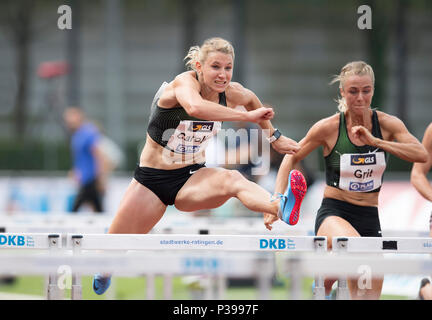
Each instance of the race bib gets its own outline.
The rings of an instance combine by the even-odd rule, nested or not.
[[[386,167],[385,152],[373,152],[375,153],[357,154],[343,154],[340,158],[340,173],[339,188],[343,190],[355,192],[366,192],[374,190],[381,186],[382,176]]]
[[[167,146],[176,153],[185,154],[195,154],[204,151],[212,137],[217,134],[221,127],[221,122],[215,121],[202,121],[182,120],[177,127],[169,139]]]

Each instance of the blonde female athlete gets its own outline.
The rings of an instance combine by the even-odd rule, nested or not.
[[[430,123],[426,129],[422,139],[422,143],[428,153],[428,161],[425,163],[414,163],[411,171],[411,175],[410,179],[412,184],[419,193],[428,201],[432,202],[432,186],[427,177],[428,173],[432,167],[432,123]],[[432,286],[429,279],[425,278],[421,281],[419,293],[419,298],[422,300],[432,300]],[[431,214],[429,222],[430,237],[432,237],[432,212]]]
[[[432,167],[432,122],[426,129],[423,138],[422,143],[428,153],[428,161],[425,163],[414,163],[411,172],[411,182],[417,191],[428,201],[432,202],[432,184],[428,181],[427,176],[428,173]],[[431,238],[432,236],[432,227],[431,229]],[[431,219],[431,225],[432,223],[432,217]]]
[[[219,168],[206,168],[204,150],[209,139],[217,133],[222,121],[245,121],[257,123],[264,129],[273,148],[280,153],[295,154],[299,149],[298,143],[282,135],[269,121],[274,115],[273,109],[264,107],[255,94],[238,83],[231,81],[234,64],[234,49],[228,41],[220,38],[213,38],[205,41],[201,47],[192,47],[186,57],[186,65],[192,69],[176,76],[172,82],[163,84],[154,98],[147,132],[146,143],[141,153],[139,166],[135,170],[134,178],[128,187],[108,233],[148,233],[162,217],[168,205],[174,205],[177,209],[187,212],[218,207],[233,197],[237,198],[250,210],[279,216],[288,223],[294,224],[298,218],[298,207],[304,195],[306,186],[303,176],[298,172],[293,172],[296,182],[280,201],[271,201],[271,196],[265,189],[243,177],[238,171]],[[94,279],[93,288],[98,295],[104,293],[110,284],[110,276],[97,274]],[[296,197],[297,207],[285,200],[289,197]],[[237,111],[236,106],[243,106],[247,111]]]
[[[301,149],[293,155],[285,155],[278,172],[275,191],[280,192],[287,187],[287,176],[290,170],[316,148],[322,147],[326,171],[326,184],[323,200],[316,217],[315,234],[319,236],[327,236],[329,249],[333,236],[381,237],[381,229],[378,214],[378,198],[386,165],[386,157],[388,153],[410,162],[424,162],[428,159],[425,149],[413,135],[409,133],[402,121],[391,115],[371,109],[371,102],[374,91],[374,74],[372,68],[364,62],[358,61],[346,64],[333,82],[340,82],[339,86],[341,97],[339,101],[339,113],[319,121],[312,126],[304,138],[299,142]],[[371,281],[372,287],[360,292],[355,279],[347,280],[352,299],[379,299],[381,292],[383,278],[376,278]],[[269,215],[265,215],[265,224],[269,228],[276,219]],[[326,279],[325,284],[327,296],[335,279]]]

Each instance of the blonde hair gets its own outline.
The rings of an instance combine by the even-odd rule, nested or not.
[[[372,85],[374,86],[375,80],[374,73],[372,67],[366,63],[362,61],[355,61],[347,64],[342,68],[340,74],[334,77],[330,84],[335,84],[333,83],[339,82],[339,88],[342,89],[345,81],[347,77],[354,75],[362,76],[367,75],[371,76],[372,81]],[[347,109],[345,98],[341,97],[336,100],[338,104],[338,110],[341,112],[345,112]]]
[[[206,60],[209,53],[217,51],[217,52],[221,52],[226,54],[230,54],[234,60],[235,55],[233,46],[230,42],[221,38],[216,37],[205,40],[201,46],[193,46],[189,49],[188,53],[184,59],[186,61],[185,66],[186,64],[187,69],[191,69],[196,71],[196,62],[200,62],[202,65]]]

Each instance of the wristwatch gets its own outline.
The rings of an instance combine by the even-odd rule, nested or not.
[[[281,137],[282,133],[281,135],[281,132],[277,129],[276,128],[272,135],[268,138],[266,139],[270,142],[268,143],[272,143]]]

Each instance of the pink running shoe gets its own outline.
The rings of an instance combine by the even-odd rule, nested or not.
[[[279,205],[278,217],[289,225],[294,225],[298,223],[299,217],[301,204],[305,195],[307,190],[307,186],[306,181],[303,175],[300,171],[294,169],[290,171],[288,182],[289,180],[289,184],[285,195],[279,195],[281,199]]]

